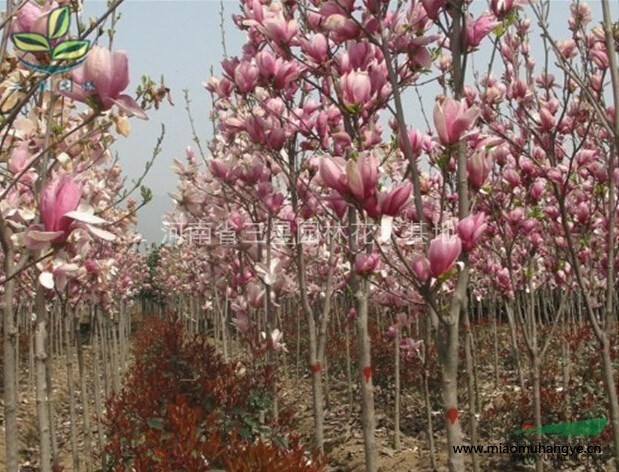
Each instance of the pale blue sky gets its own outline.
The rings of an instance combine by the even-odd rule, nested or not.
[[[114,148],[118,153],[125,173],[131,178],[141,174],[159,135],[162,121],[167,127],[162,151],[145,182],[153,191],[155,199],[140,212],[138,228],[148,241],[160,243],[164,235],[161,222],[162,214],[173,207],[168,194],[175,191],[177,180],[170,168],[173,158],[184,159],[186,145],[194,145],[183,98],[183,89],[189,89],[197,131],[205,144],[212,134],[212,127],[208,118],[211,109],[209,96],[201,84],[209,78],[211,66],[219,74],[219,64],[223,56],[220,31],[220,1],[213,0],[126,0],[120,8],[122,15],[114,42],[114,49],[124,49],[129,53],[131,78],[129,93],[133,94],[142,74],[148,74],[156,81],[164,74],[166,84],[171,90],[175,106],[171,107],[165,102],[159,111],[149,111],[150,120],[145,122],[137,119],[131,119],[132,134],[127,138],[120,138]],[[232,0],[224,0],[227,52],[232,56],[239,54],[246,37],[232,25],[231,14],[239,12],[239,2]],[[552,1],[551,26],[554,34],[561,39],[568,37],[566,25],[570,2],[566,0]],[[411,96],[406,108],[408,124],[425,129],[416,100]],[[104,11],[106,2],[101,0],[85,0],[85,20],[89,16],[97,16]],[[485,72],[489,55],[482,52],[475,55],[475,65],[481,73]],[[594,22],[601,20],[601,9],[599,1],[591,1]],[[437,89],[431,88],[424,95],[424,103],[430,107]],[[488,7],[486,1],[475,1],[474,12],[479,13]],[[543,59],[535,51],[541,51],[539,42],[533,44],[533,54],[540,63]],[[616,17],[617,3],[611,2]]]
[[[189,90],[196,128],[204,144],[212,136],[212,126],[208,118],[211,109],[210,97],[201,84],[209,78],[211,65],[218,74],[220,61],[223,57],[220,32],[220,2],[199,0],[149,1],[127,0],[119,7],[122,14],[114,41],[114,50],[125,49],[129,54],[131,81],[128,92],[133,94],[141,76],[148,73],[157,83],[162,74],[171,91],[175,107],[170,106],[166,100],[158,111],[149,110],[150,121],[131,119],[132,134],[127,138],[120,137],[114,147],[119,154],[120,161],[126,174],[130,177],[140,176],[152,153],[163,122],[167,128],[161,152],[144,183],[153,190],[154,200],[139,214],[139,229],[149,242],[161,242],[164,234],[161,223],[162,214],[173,207],[168,194],[174,192],[177,180],[170,168],[173,158],[184,159],[186,145],[193,145],[191,132],[185,107],[183,89]],[[237,1],[225,0],[224,4],[226,25],[226,40],[228,52],[239,52],[244,42],[244,34],[233,28],[231,17],[238,7]],[[84,0],[85,10],[84,21],[89,16],[99,16],[105,9],[106,1]]]

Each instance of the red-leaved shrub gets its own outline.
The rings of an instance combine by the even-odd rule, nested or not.
[[[180,323],[151,318],[146,321],[135,339],[133,364],[122,391],[109,399],[106,422],[108,440],[105,451],[109,471],[197,471],[219,469],[231,471],[300,471],[315,472],[325,470],[321,460],[316,454],[310,457],[290,428],[290,415],[283,413],[275,422],[269,414],[272,397],[272,370],[267,363],[254,363],[241,375],[233,364],[226,364],[203,337],[186,338]]]

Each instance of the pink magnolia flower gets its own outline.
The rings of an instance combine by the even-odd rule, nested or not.
[[[490,7],[492,11],[496,17],[502,17],[510,13],[512,9],[516,6],[516,0],[490,0]]]
[[[536,179],[532,185],[531,186],[529,192],[532,198],[536,201],[538,201],[542,196],[545,190],[545,185],[544,181],[540,179]]]
[[[148,119],[141,107],[128,95],[122,93],[127,87],[130,81],[127,54],[123,51],[110,52],[107,48],[93,46],[90,51],[83,65],[72,72],[72,91],[60,91],[64,95],[84,103],[94,104],[98,109],[105,111],[110,109],[115,105],[130,115],[134,115],[143,119]]]
[[[237,232],[241,231],[245,228],[246,224],[246,219],[244,215],[236,211],[232,211],[228,218],[228,225],[232,228]]]
[[[244,61],[235,68],[234,75],[234,82],[242,94],[248,93],[254,89],[258,82],[259,70],[257,66],[246,61]]]
[[[40,204],[41,224],[35,224],[26,229],[23,240],[26,247],[33,250],[45,248],[50,245],[64,242],[75,227],[85,229],[95,236],[111,242],[115,239],[115,235],[96,226],[107,222],[94,214],[94,209],[86,204],[79,206],[81,198],[81,190],[75,181],[70,176],[66,175],[61,177],[54,177],[42,192]]]
[[[568,40],[557,41],[557,47],[562,56],[566,59],[569,59],[576,56],[578,54],[577,43],[572,39],[566,39]]]
[[[585,224],[588,219],[589,219],[590,213],[589,205],[587,205],[587,203],[583,201],[579,203],[577,207],[575,212],[576,220],[581,224]]]
[[[208,81],[203,83],[203,86],[207,89],[205,90],[211,91],[216,94],[220,98],[225,98],[229,97],[233,90],[233,83],[226,78],[221,78],[211,77]]]
[[[271,340],[271,344],[274,350],[274,351],[278,352],[282,350],[287,351],[285,344],[282,342],[283,338],[283,333],[278,329],[276,329],[271,332],[270,336]],[[261,332],[260,334],[263,340],[266,340],[267,336],[265,332]]]
[[[295,62],[289,61],[285,61],[280,58],[278,58],[275,63],[273,84],[276,89],[284,89],[289,86],[292,82],[296,81],[303,71],[303,69]]]
[[[229,165],[220,159],[211,159],[209,162],[209,167],[214,177],[223,181],[227,181],[229,177],[230,169]]]
[[[284,269],[282,265],[282,261],[277,258],[273,258],[268,266],[262,263],[257,263],[255,267],[257,274],[261,277],[263,282],[268,286],[272,286],[285,277]]]
[[[453,265],[461,253],[462,247],[462,243],[460,239],[457,235],[449,236],[442,234],[431,241],[428,251],[428,259],[430,267],[430,274],[436,278],[448,271]]]
[[[552,182],[556,183],[557,185],[561,185],[563,182],[564,178],[561,169],[557,168],[551,168],[546,172],[546,177]]]
[[[370,100],[372,93],[372,86],[369,74],[365,72],[352,71],[342,76],[339,80],[339,86],[343,101],[346,106],[364,105]]]
[[[428,260],[423,256],[418,254],[413,257],[411,264],[411,268],[417,278],[422,284],[426,282],[429,278],[430,274],[430,265]]]
[[[100,266],[95,260],[91,259],[87,259],[84,263],[84,266],[88,274],[95,274],[99,272],[100,270]]]
[[[582,27],[591,22],[592,18],[591,11],[591,7],[585,3],[572,3],[570,6],[571,15],[568,21],[569,26],[572,31],[576,31],[578,28]]]
[[[347,188],[343,165],[339,162],[332,158],[322,158],[320,161],[320,175],[325,185],[335,190],[339,193],[342,194],[346,193]]]
[[[12,25],[13,32],[32,32],[47,35],[47,20],[49,12],[58,7],[57,1],[46,1],[43,6],[39,5],[36,1],[31,0],[25,3],[19,10]]]
[[[51,266],[51,271],[42,271],[39,275],[39,281],[42,286],[50,290],[56,288],[61,291],[65,290],[69,277],[73,274],[77,273],[79,269],[78,265],[73,263],[69,263],[61,259],[53,259]]]
[[[240,311],[235,314],[235,317],[231,319],[231,322],[236,329],[241,333],[246,333],[249,329],[249,318],[246,312]]]
[[[366,212],[368,216],[372,218],[377,219],[381,217],[381,212],[379,206],[378,200],[376,195],[373,195],[363,203],[363,208]],[[385,194],[382,191],[381,194]]]
[[[342,159],[328,158],[322,158],[320,164],[320,175],[325,185],[335,190],[343,196],[352,196],[359,202],[364,202],[369,198],[375,194],[378,177],[377,164],[374,157],[369,153],[359,157],[356,161],[350,160],[346,163],[345,171]]]
[[[73,220],[65,216],[68,213],[76,210],[81,198],[81,189],[71,177],[67,176],[55,179],[50,182],[43,191],[41,198],[40,205],[41,220],[46,232],[61,232],[60,237],[67,237],[70,226]]]
[[[22,144],[12,150],[8,163],[8,170],[14,174],[18,174],[26,168],[32,157],[27,145]],[[20,179],[19,182],[25,185],[31,185],[38,177],[37,173],[31,168],[25,172]]]
[[[302,45],[304,50],[316,63],[320,64],[327,59],[328,47],[328,43],[326,38],[323,34],[319,33],[313,37],[311,42],[307,40],[304,40]]]
[[[401,312],[396,315],[395,324],[396,325],[402,328],[409,326],[412,320],[408,317],[407,313],[403,312]]]
[[[329,205],[335,212],[338,218],[342,219],[344,216],[348,207],[348,205],[338,192],[333,191],[329,198]]]
[[[469,107],[464,99],[459,102],[451,98],[447,98],[441,103],[436,103],[433,114],[434,122],[441,144],[446,145],[450,145],[459,141],[467,130],[475,123],[480,113],[477,107]]]
[[[466,43],[469,48],[476,48],[481,42],[494,28],[501,23],[495,19],[493,15],[488,14],[484,14],[475,20],[468,18],[466,24]]]
[[[265,36],[279,44],[289,44],[297,33],[298,31],[298,26],[296,20],[294,19],[287,20],[282,14],[277,16],[274,16],[265,20],[261,29]]]
[[[279,192],[275,193],[269,194],[262,199],[263,202],[270,213],[277,214],[282,207],[285,199],[284,195]]]
[[[375,253],[369,254],[361,253],[356,256],[355,260],[354,269],[357,274],[362,275],[367,275],[375,271],[379,265],[380,259],[379,255]]]
[[[424,141],[424,137],[420,131],[416,129],[408,129],[407,134],[411,149],[414,157],[418,157],[421,153],[423,148]],[[404,138],[405,136],[401,133],[399,133],[398,138],[398,144],[401,151],[404,152]]]
[[[356,161],[348,160],[346,167],[346,173],[348,180],[347,185],[354,198],[361,202],[367,199],[375,193],[375,188],[378,181],[377,163],[373,155],[369,153],[359,157]]]
[[[474,215],[470,215],[459,222],[457,228],[458,234],[462,242],[462,246],[465,251],[471,251],[476,245],[486,229],[487,228],[486,217],[484,213],[478,213]]]
[[[606,51],[599,49],[591,49],[589,52],[591,59],[595,64],[599,68],[603,70],[609,68],[609,59]]]
[[[399,185],[387,192],[381,192],[378,197],[378,204],[381,214],[391,216],[397,216],[409,198],[412,190],[412,184],[408,181]]]
[[[445,6],[446,2],[445,0],[421,0],[421,2],[427,15],[431,20],[435,21],[438,17],[439,10]]]
[[[512,168],[508,168],[504,171],[503,176],[504,180],[512,187],[516,187],[521,184],[521,180],[520,176],[517,171]]]
[[[257,308],[263,306],[264,301],[265,289],[257,284],[258,283],[251,283],[247,284],[247,300],[252,307]]]
[[[490,163],[487,157],[481,152],[475,152],[467,161],[466,169],[467,168],[468,181],[472,188],[477,189],[482,187],[490,171]]]
[[[355,21],[345,15],[339,13],[330,15],[324,20],[323,25],[324,29],[330,33],[330,37],[337,43],[343,42],[347,40],[353,40],[357,38],[360,32],[360,29]]]
[[[255,58],[259,73],[264,77],[268,78],[274,75],[276,64],[276,60],[273,54],[268,50],[264,50],[256,54]]]
[[[421,347],[423,344],[423,340],[414,340],[411,338],[403,338],[400,343],[400,348],[403,355],[405,359],[410,360],[415,358],[419,358],[421,354]]]

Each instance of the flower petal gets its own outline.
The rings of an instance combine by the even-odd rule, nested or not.
[[[383,215],[381,219],[381,229],[380,242],[386,242],[390,240],[392,232],[393,222],[393,216]]]
[[[131,116],[135,116],[141,119],[148,120],[148,117],[144,111],[134,99],[127,95],[121,95],[116,99],[111,99],[112,102],[116,104],[119,108],[127,113]]]
[[[62,231],[52,232],[32,230],[27,231],[27,238],[37,241],[44,242],[48,242],[53,240],[64,234]]]
[[[65,214],[64,216],[69,218],[89,224],[103,224],[107,223],[107,221],[93,214],[86,213],[81,211],[75,210],[76,211],[71,211]]]
[[[108,241],[112,241],[116,239],[116,236],[112,233],[97,227],[89,225],[86,225],[91,233],[96,236],[104,240]]]
[[[39,282],[40,282],[42,286],[48,289],[53,289],[54,287],[54,278],[52,273],[48,272],[42,272],[39,276]]]

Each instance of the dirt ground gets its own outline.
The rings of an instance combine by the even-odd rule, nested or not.
[[[400,449],[395,451],[393,441],[393,408],[376,403],[376,413],[377,424],[376,437],[379,456],[379,471],[384,472],[448,472],[444,431],[434,432],[437,467],[432,467],[424,424],[411,425],[405,408],[421,408],[412,397],[403,393],[402,397]],[[331,403],[338,406],[326,409],[325,430],[325,449],[329,457],[329,472],[361,472],[365,470],[363,441],[360,417],[360,407],[353,415],[353,420],[348,420],[346,411],[347,401],[347,386],[343,383],[330,386]],[[297,416],[297,429],[310,445],[313,432],[312,400],[309,379],[305,378],[296,385],[288,384],[284,386],[284,404],[287,400],[293,402]],[[480,470],[484,472],[514,472],[535,470],[535,463],[523,464],[510,462],[508,455],[498,454],[493,456],[479,455]],[[560,470],[586,472],[615,470],[610,460],[606,465],[595,467],[586,464],[578,465],[571,464]],[[472,459],[468,454],[465,460],[467,471],[473,471]],[[412,429],[423,431],[413,436],[407,434],[403,431]],[[547,464],[545,471],[554,471],[558,470],[554,464]],[[497,442],[486,439],[480,439],[480,444]],[[435,424],[441,421],[437,418]]]
[[[34,384],[29,377],[27,359],[21,358],[20,363],[20,399],[18,410],[20,472],[38,472],[38,426],[36,412],[35,391]],[[64,467],[64,472],[73,472],[70,438],[70,419],[67,368],[65,359],[55,358],[53,364],[53,376],[52,397],[56,427],[56,433],[59,461]],[[82,461],[85,454],[83,425],[77,364],[77,358],[74,354],[73,363],[74,393],[75,393],[78,434],[77,439],[79,454]],[[0,431],[0,470],[5,471],[4,397],[0,397],[0,420],[2,427]],[[88,385],[92,385],[92,366],[90,346],[85,346],[84,351]],[[96,444],[97,424],[94,418],[91,422],[91,443],[94,449]],[[91,391],[90,396],[90,411],[94,412],[94,396]]]
[[[381,472],[447,472],[444,436],[444,431],[435,432],[437,467],[432,469],[424,424],[411,424],[410,410],[422,411],[423,406],[412,395],[402,392],[401,446],[399,450],[393,449],[393,430],[392,407],[380,404],[380,395],[377,395],[377,429],[376,433],[379,456],[379,464]],[[331,380],[329,401],[325,413],[325,449],[329,458],[328,472],[364,472],[364,454],[361,430],[359,404],[349,420],[346,383]],[[27,360],[22,360],[20,366],[21,397],[18,414],[20,434],[20,472],[38,472],[38,436],[34,387],[29,378]],[[70,439],[70,421],[66,363],[64,359],[55,359],[53,366],[53,399],[56,422],[59,459],[66,472],[73,472]],[[311,391],[309,377],[304,377],[297,383],[292,378],[281,385],[282,404],[292,406],[296,414],[296,428],[307,444],[311,444],[313,425]],[[494,457],[480,456],[481,471],[505,471],[534,470],[534,464],[522,465],[510,463],[507,457],[499,455]],[[81,461],[84,456],[84,437],[77,366],[75,358],[73,367],[78,423],[78,446]],[[0,471],[5,470],[3,399],[0,395]],[[86,345],[85,352],[89,389],[92,384],[92,359],[90,347]],[[594,469],[585,465],[563,469],[577,471],[610,470],[610,462],[606,467]],[[91,436],[92,450],[97,450],[97,424],[93,418]],[[94,413],[94,395],[90,392],[90,410]],[[470,457],[466,457],[467,470],[473,470]],[[545,470],[555,470],[550,464]],[[99,464],[95,458],[92,464]],[[436,424],[441,423],[437,417]]]

